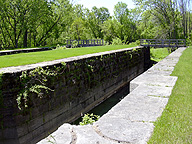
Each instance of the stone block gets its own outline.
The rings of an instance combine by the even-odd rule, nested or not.
[[[33,139],[38,139],[39,140],[38,136],[39,138],[39,134],[40,135],[45,132],[43,125],[43,124],[37,128],[33,131],[31,132],[33,137]]]
[[[3,144],[20,144],[19,140],[17,139],[7,139],[1,140],[0,138],[0,143]]]
[[[76,138],[73,142],[75,142],[77,144],[114,144],[114,142],[104,138],[97,133],[91,125],[86,125],[88,126],[73,126],[73,132]]]
[[[6,139],[17,139],[18,138],[17,133],[17,131],[15,127],[11,128],[7,128],[3,129],[3,138]]]
[[[118,143],[137,143],[139,144],[146,143],[150,137],[152,132],[153,132],[154,125],[152,123],[144,122],[139,122],[129,121],[131,120],[115,117],[117,118],[108,118],[104,116],[104,118],[102,118],[97,122],[94,125],[99,133],[104,137],[117,142]]]
[[[72,134],[71,136],[72,126],[68,124],[64,124],[60,127],[59,128],[59,129],[51,134],[46,138],[38,142],[37,144],[46,144],[52,142],[56,144],[71,144],[72,140]]]
[[[122,100],[107,113],[105,117],[108,118],[119,118],[126,119],[131,121],[144,122],[152,122],[156,121],[159,116],[161,116],[162,113],[168,101],[168,98],[150,97],[145,95],[139,95],[131,94],[127,96]]]
[[[167,98],[171,95],[173,87],[167,87],[169,86],[165,87],[159,86],[153,85],[155,86],[151,85],[147,85],[141,84],[132,91],[131,95],[135,95],[135,97],[140,96],[152,96],[156,97]],[[136,83],[135,85],[137,85]]]
[[[174,86],[177,80],[177,77],[173,76],[165,76],[154,74],[148,74],[146,71],[145,73],[139,76],[132,81],[134,83],[138,84],[142,84],[154,86],[172,87]]]
[[[38,128],[38,127],[42,126],[44,122],[43,121],[43,116],[39,116],[41,117],[37,117],[29,121],[27,125],[28,125],[28,129],[30,133],[31,132]]]
[[[52,132],[58,128],[58,122],[54,123],[53,122],[55,121],[51,120],[49,121],[48,122],[43,124],[42,126],[44,130],[44,131],[46,134],[45,135],[47,136]],[[54,126],[55,126],[55,127],[54,128]]]
[[[21,137],[28,134],[29,131],[28,130],[27,123],[23,123],[23,125],[17,126],[17,133],[18,137]]]
[[[31,142],[33,138],[32,133],[29,133],[25,135],[20,137],[19,137],[18,141],[19,139],[19,144],[26,144]]]

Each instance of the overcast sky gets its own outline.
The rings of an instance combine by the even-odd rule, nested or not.
[[[113,15],[113,11],[114,7],[119,1],[127,4],[129,9],[136,7],[134,6],[134,2],[131,1],[133,0],[75,0],[75,4],[81,4],[85,7],[89,9],[92,9],[93,6],[95,6],[99,8],[101,7],[105,7],[109,9],[110,14]]]

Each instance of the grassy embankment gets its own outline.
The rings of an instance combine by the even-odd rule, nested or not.
[[[105,46],[89,47],[79,48],[63,49],[59,49],[47,51],[38,52],[24,53],[10,55],[0,56],[0,68],[14,66],[24,65],[37,63],[41,62],[54,60],[59,59],[76,56],[82,55],[95,53],[107,51],[120,49],[133,47],[137,46],[133,44],[131,45],[115,45]]]
[[[153,134],[148,143],[151,144],[192,144],[192,83],[192,58],[191,60],[192,52],[192,46],[191,46],[183,52],[183,54],[180,58],[180,59],[171,75],[176,77],[177,75],[178,79],[175,86],[174,87],[168,103],[162,115],[155,123],[155,128]]]

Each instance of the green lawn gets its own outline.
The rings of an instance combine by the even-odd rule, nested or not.
[[[181,56],[179,61],[175,67],[174,72],[173,70],[172,76],[176,76],[179,78],[178,79],[170,97],[169,101],[162,115],[159,119],[159,120],[155,122],[155,127],[154,132],[151,138],[148,143],[151,144],[192,144],[192,57],[192,46],[191,46],[183,52],[183,55]]]
[[[32,64],[40,62],[49,61],[59,59],[76,56],[88,54],[101,52],[106,51],[121,49],[126,48],[134,47],[137,45],[109,45],[111,46],[106,46],[88,47],[81,48],[65,49],[59,49],[47,51],[39,52],[24,53],[18,54],[8,55],[4,56],[0,56],[0,68],[6,67],[23,65]]]

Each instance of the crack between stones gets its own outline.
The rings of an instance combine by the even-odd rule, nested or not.
[[[72,128],[71,133],[72,139],[70,143],[71,144],[76,144],[77,140],[77,136],[74,130],[74,128]]]
[[[137,120],[131,120],[129,117],[129,120],[132,124],[133,122],[146,123],[154,123],[156,121],[149,121]],[[123,119],[127,120],[128,119],[122,118]]]
[[[131,120],[129,121],[134,122],[147,123],[154,123],[156,121],[145,121],[137,120],[135,121]]]
[[[156,121],[150,121],[138,120],[133,120],[129,118],[125,118],[121,117],[121,119],[125,120],[129,120],[131,123],[134,122],[147,123],[154,123]],[[116,115],[117,117],[119,116],[117,115]]]
[[[169,98],[171,96],[163,96],[153,95],[149,95],[147,96],[154,97],[165,98]]]
[[[145,84],[148,86],[154,86],[161,87],[165,87],[159,84],[147,83]]]
[[[130,142],[117,140],[109,137],[103,134],[98,128],[98,126],[92,126],[93,130],[101,137],[107,140],[119,143],[120,144],[132,144]]]

